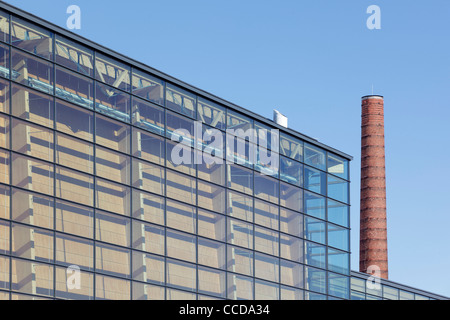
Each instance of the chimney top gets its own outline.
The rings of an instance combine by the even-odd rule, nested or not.
[[[380,95],[368,95],[364,96],[361,98],[362,100],[373,99],[384,99],[384,97]]]

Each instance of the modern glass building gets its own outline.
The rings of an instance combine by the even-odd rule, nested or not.
[[[1,2],[0,21],[0,299],[307,299],[351,299],[357,290],[351,286],[349,224],[349,155],[160,72],[11,6]],[[272,170],[263,164],[259,153],[254,160],[235,151],[240,138],[224,141],[225,148],[211,152],[230,155],[235,161],[218,164],[205,161],[199,164],[178,164],[170,157],[178,142],[172,139],[175,130],[184,129],[183,136],[197,150],[204,151],[209,147],[207,141],[197,140],[195,132],[195,121],[202,122],[203,138],[214,128],[225,134],[227,129],[276,129],[265,139],[278,142],[279,149],[268,143],[266,152],[278,158],[279,168]],[[243,140],[246,150],[250,150],[253,142]]]

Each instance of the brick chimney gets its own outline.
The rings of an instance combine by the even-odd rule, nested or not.
[[[360,272],[372,274],[376,270],[380,271],[379,277],[388,279],[387,227],[386,214],[386,196],[385,163],[384,120],[384,100],[382,96],[374,95],[362,97],[361,148],[361,169],[360,224]]]

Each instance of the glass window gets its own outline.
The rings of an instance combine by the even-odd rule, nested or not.
[[[350,284],[349,277],[336,274],[329,272],[328,275],[328,294],[341,298],[345,299],[349,299],[350,291]]]
[[[237,165],[228,165],[228,171],[227,175],[228,179],[228,187],[238,191],[243,192],[249,194],[253,194],[253,170],[246,169]]]
[[[254,184],[255,188],[254,189],[255,197],[278,204],[279,194],[279,184],[278,180],[256,173],[254,179]]]
[[[305,166],[304,181],[304,187],[309,190],[323,195],[326,195],[326,190],[327,186],[326,179],[326,173],[320,171],[312,168],[310,167]]]
[[[114,246],[96,242],[96,261],[95,265],[96,271],[116,276],[123,277],[130,277],[130,250],[121,248]]]
[[[101,241],[119,245],[124,246],[130,246],[131,237],[130,236],[130,220],[129,218],[96,210],[95,217],[96,215],[96,239]]]
[[[0,41],[6,42],[9,43],[10,41],[9,36],[10,32],[9,14],[8,14],[5,12],[1,11],[0,14],[0,21],[1,19],[2,23],[0,23]]]
[[[304,284],[304,278],[303,265],[294,262],[283,260],[281,260],[281,283],[287,285],[299,288],[303,288]]]
[[[305,164],[312,166],[321,170],[326,170],[326,164],[325,151],[319,148],[307,143],[305,143],[304,147],[305,157],[304,155],[304,160]]]
[[[348,182],[344,180],[328,175],[328,195],[329,197],[342,202],[346,203],[350,202],[348,200]]]
[[[133,124],[142,128],[146,130],[160,135],[164,135],[164,109],[140,99],[133,98],[132,106],[133,118]]]
[[[189,291],[196,291],[197,284],[197,280],[196,273],[197,273],[196,266],[192,264],[169,259],[167,259],[166,266],[166,281],[167,285],[173,287]]]
[[[185,291],[177,290],[170,288],[166,288],[166,300],[178,300],[176,301],[183,300],[196,300],[197,298],[197,294],[193,293],[190,293]]]
[[[198,181],[198,206],[215,212],[225,214],[225,189],[221,187],[211,184],[200,181]]]
[[[261,200],[255,199],[255,203],[254,216],[255,223],[272,229],[278,230],[279,222],[279,211],[278,213],[279,208],[278,206]]]
[[[280,164],[280,179],[295,185],[300,186],[302,185],[303,165],[297,162],[285,157],[281,157]]]
[[[232,274],[228,274],[227,280],[228,284],[228,299],[235,300],[254,300],[254,282],[253,278],[246,277],[241,275]]]
[[[10,51],[9,46],[6,46],[2,44],[0,44],[0,75],[6,78],[9,78],[10,72],[10,62],[9,64],[10,56]],[[0,31],[0,39],[1,37],[1,29]],[[2,18],[0,14],[0,19]],[[4,21],[5,20],[0,20],[0,21]]]
[[[0,254],[10,254],[10,222],[8,222],[0,220]]]
[[[94,120],[93,113],[89,111],[82,109],[57,99],[56,104],[56,130],[60,131],[73,136],[90,141],[93,141],[93,130]]]
[[[93,241],[80,238],[63,234],[56,233],[56,248],[55,246],[56,254],[56,263],[58,263],[67,266],[75,265],[81,268],[89,271],[93,270],[94,250],[94,243]]]
[[[95,60],[95,78],[107,84],[125,91],[129,92],[131,87],[130,84],[130,76],[131,68],[125,64],[101,54],[96,51]]]
[[[53,162],[53,154],[54,140],[53,131],[48,129],[19,120],[12,118],[12,150],[44,160]]]
[[[32,88],[49,94],[53,94],[54,77],[53,76],[53,64],[44,60],[38,58],[34,56],[12,49],[11,53],[12,59],[11,61],[13,70],[12,79],[19,83],[26,85]]]
[[[124,153],[130,153],[130,126],[121,123],[96,114],[96,142],[104,146]]]
[[[225,269],[225,251],[226,245],[220,242],[199,238],[198,241],[198,264],[200,264],[211,267],[219,269]]]
[[[165,207],[164,200],[162,197],[158,196],[145,192],[134,189],[132,191],[132,199],[133,203],[132,205],[133,217],[138,219],[143,220],[161,225],[164,225]]]
[[[73,276],[74,272],[74,269],[69,269],[61,267],[55,267],[55,284],[56,288],[55,297],[60,299],[81,300],[94,300],[94,274],[81,270],[80,271],[80,288],[69,286],[68,287],[68,283],[75,284]]]
[[[304,192],[304,197],[305,201],[304,208],[306,214],[322,219],[326,218],[325,198],[323,197],[310,192]]]
[[[275,231],[255,226],[254,237],[255,235],[255,250],[257,250],[269,254],[277,256],[279,255],[279,233]]]
[[[351,300],[366,300],[365,294],[363,293],[358,292],[354,291],[351,291]]]
[[[13,84],[12,89],[12,115],[49,127],[53,127],[53,108],[54,99],[49,96],[30,89],[28,89],[19,85]]]
[[[279,284],[276,284],[263,281],[259,280],[255,280],[255,300],[279,300]]]
[[[194,147],[194,121],[180,115],[168,111],[166,114],[166,136],[173,141],[178,142],[182,141],[184,145]]]
[[[95,94],[96,100],[95,107],[96,111],[107,115],[118,120],[126,122],[130,122],[130,112],[131,96],[121,91],[100,83],[96,81]]]
[[[228,191],[228,197],[227,204],[228,208],[227,211],[228,215],[244,220],[251,222],[253,221],[253,197],[249,196],[236,192]]]
[[[164,105],[164,88],[165,82],[149,74],[133,68],[132,79],[132,90],[133,94],[147,100],[151,101],[160,105]]]
[[[198,209],[198,235],[212,239],[221,241],[225,241],[225,216],[212,212],[200,209]]]
[[[303,190],[300,188],[286,183],[280,182],[280,205],[292,210],[298,211],[302,211],[303,209]]]
[[[67,233],[73,234],[92,239],[94,230],[93,215],[94,217],[93,209],[76,204],[71,203],[59,200],[56,200],[56,230]]]
[[[12,39],[12,45],[39,56],[53,61],[53,42],[54,34],[46,29],[39,27],[31,23],[25,21],[17,17],[12,16],[11,21],[12,33],[11,31]]]
[[[305,237],[306,239],[325,244],[326,238],[326,229],[325,222],[313,218],[307,217],[305,217]]]
[[[264,254],[256,253],[255,251],[255,277],[261,278],[270,281],[279,282],[279,258],[273,257]]]
[[[400,300],[414,300],[414,293],[401,290],[400,291]],[[352,287],[353,289],[353,284]]]
[[[198,98],[198,109],[197,118],[204,123],[211,126],[221,130],[226,130],[225,115],[226,111],[225,108],[211,101],[202,98]]]
[[[93,174],[94,164],[94,147],[91,143],[77,139],[61,133],[56,133],[56,163],[74,169],[91,174]]]
[[[282,234],[280,237],[280,249],[281,251],[280,256],[285,259],[298,262],[303,262],[303,240],[297,238],[292,236]]]
[[[166,202],[166,222],[168,227],[192,233],[196,233],[196,220],[197,220],[195,207],[186,205],[186,204],[171,200],[167,199]]]
[[[233,272],[243,274],[250,276],[253,276],[254,255],[253,251],[248,250],[228,245],[227,246],[227,270]]]
[[[60,67],[56,65],[56,78],[55,76],[56,87],[55,92],[56,96],[60,98],[81,106],[85,108],[92,109],[93,105],[94,81],[88,78]]]
[[[347,251],[349,250],[349,233],[348,229],[343,228],[329,223],[328,226],[328,245],[340,249]]]
[[[58,35],[56,35],[55,50],[55,61],[60,64],[68,68],[87,76],[93,77],[93,51],[86,47]]]
[[[10,97],[9,91],[10,93],[10,87],[9,82],[4,80],[0,79],[0,112],[9,113],[10,107]]]
[[[165,228],[151,224],[147,223],[140,222],[133,220],[133,235],[132,233],[133,238],[132,240],[133,248],[136,249],[147,252],[163,255],[165,254]]]
[[[253,129],[253,121],[252,119],[232,110],[228,109],[227,112],[227,129],[230,129],[235,130],[236,135],[239,128],[245,132],[249,129]],[[231,133],[229,134],[234,134],[233,131],[226,131]]]
[[[321,268],[325,268],[326,266],[326,247],[318,244],[305,241],[305,263],[311,266],[313,266]]]
[[[305,288],[308,290],[317,292],[322,293],[326,293],[326,271],[321,270],[314,268],[306,266],[305,269]],[[311,299],[309,300],[313,300],[315,299]]]
[[[96,288],[95,286],[96,294],[96,300],[130,300],[131,296],[130,295],[131,288],[130,281],[123,279],[115,278],[96,274],[95,277]]]
[[[192,94],[187,91],[180,88],[174,85],[168,83],[166,86],[166,107],[175,111],[193,118],[195,117],[196,110],[196,95]]]
[[[194,162],[194,149],[178,142],[173,142],[170,140],[166,140],[166,167],[181,172],[194,176],[195,176],[196,172],[196,166]]]
[[[124,184],[130,184],[130,165],[131,161],[130,157],[98,146],[96,148],[96,172],[97,176]]]
[[[228,163],[233,163],[241,165],[252,169],[253,165],[256,161],[258,156],[258,149],[257,145],[246,140],[243,138],[255,140],[252,135],[254,131],[247,135],[238,132],[239,136],[237,137],[227,132],[231,129],[227,129],[226,140],[226,159]],[[268,172],[268,174],[272,174],[272,172]]]
[[[164,300],[165,298],[165,288],[159,286],[141,283],[135,282],[133,282],[132,287],[133,300]]]
[[[328,249],[328,270],[348,275],[350,274],[349,259],[349,253],[336,250],[329,248]]]
[[[218,163],[214,162],[214,156],[203,152],[203,158],[201,163],[197,164],[197,174],[198,178],[221,185],[225,185],[225,168],[226,166],[222,163]]]
[[[132,166],[133,172],[133,185],[135,188],[139,188],[146,191],[162,195],[164,195],[164,190],[165,170],[164,168],[154,164],[143,161],[138,160],[133,158]]]
[[[11,212],[12,219],[15,221],[49,229],[53,229],[53,213],[54,201],[52,198],[28,192],[13,188],[12,195],[12,206],[13,210]]]
[[[366,281],[362,279],[357,278],[353,276],[351,278],[351,288],[352,290],[356,290],[361,292],[365,292]]]
[[[10,219],[10,188],[5,186],[0,185],[0,218],[6,219]]]
[[[132,152],[133,156],[161,165],[164,165],[165,157],[165,139],[144,131],[133,128],[132,127],[133,135]]]
[[[12,184],[29,190],[51,195],[54,193],[54,167],[42,161],[35,160],[13,153],[12,156]]]
[[[280,208],[280,231],[293,235],[297,237],[303,237],[303,215],[300,213],[291,210]]]
[[[54,239],[53,232],[38,228],[12,223],[11,227],[12,229],[12,236],[11,240],[12,244],[12,255],[23,258],[49,263],[53,262],[53,243]]]
[[[300,140],[290,136],[284,133],[280,133],[280,153],[283,155],[295,160],[299,161],[303,161],[303,142]]]
[[[258,139],[258,145],[264,148],[265,149],[273,150],[274,152],[279,153],[279,130],[268,126],[264,124],[255,121],[255,122],[254,126],[257,133]]]
[[[85,205],[92,206],[94,205],[94,193],[93,189],[94,185],[94,181],[93,177],[86,174],[79,173],[75,171],[63,168],[56,166],[56,196],[58,197]]]
[[[0,182],[2,183],[9,184],[10,182],[10,174],[9,176],[10,170],[10,153],[7,151],[0,151]]]
[[[327,164],[328,168],[328,172],[337,176],[348,180],[348,160],[345,159],[336,155],[328,153],[328,160]]]
[[[249,249],[253,249],[253,228],[252,224],[237,220],[233,219],[227,217],[227,243],[244,247]]]
[[[0,256],[0,288],[9,290],[10,288],[10,258]],[[9,300],[9,293],[5,293],[1,292],[0,295],[0,300]]]
[[[10,147],[10,120],[9,116],[6,116],[0,115],[0,147],[9,149]]]
[[[290,287],[281,286],[281,300],[304,300],[304,291],[299,289],[297,289]]]
[[[175,199],[192,205],[196,205],[196,189],[197,191],[196,183],[196,179],[189,176],[177,173],[167,169],[167,197]]]
[[[167,229],[166,236],[167,256],[174,258],[196,263],[196,236],[191,235],[186,233],[174,231]]]
[[[108,182],[104,180],[97,178],[96,181],[96,204],[98,208],[120,214],[126,215],[130,215],[130,188],[114,183]]]
[[[335,201],[329,200],[328,201],[328,221],[347,227],[349,226],[349,207],[346,205]]]
[[[165,262],[163,257],[159,257],[154,255],[133,251],[132,256],[132,262],[133,268],[132,279],[160,285],[164,285],[165,269]]]
[[[17,259],[11,259],[11,272],[12,276],[11,289],[16,292],[39,295],[42,296],[54,296],[54,285],[53,281],[54,275],[54,267],[46,264]]]
[[[226,281],[225,272],[208,268],[202,267],[198,267],[198,284],[199,288],[198,289],[199,293],[211,295],[223,298],[225,298],[226,294]]]

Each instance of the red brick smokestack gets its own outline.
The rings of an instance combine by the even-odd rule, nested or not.
[[[386,212],[386,192],[385,169],[385,151],[384,128],[384,100],[382,96],[374,95],[362,97],[361,152],[361,172],[360,227],[360,272],[373,274],[373,272],[379,268],[381,278],[388,279],[387,229]]]

